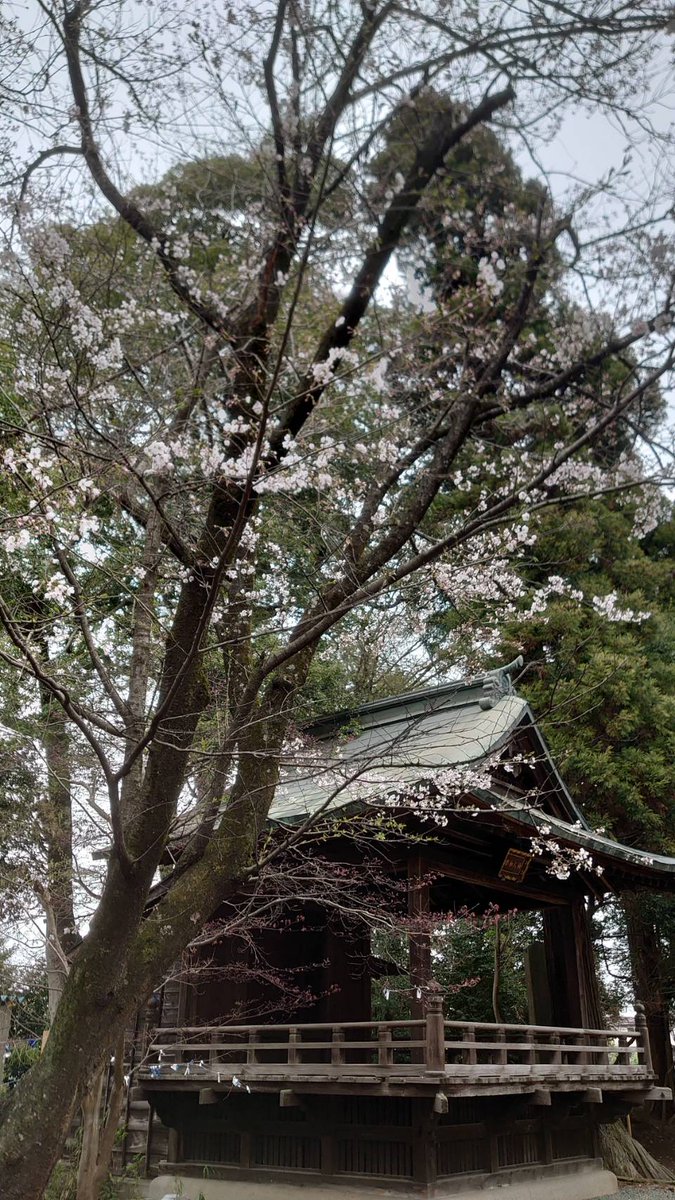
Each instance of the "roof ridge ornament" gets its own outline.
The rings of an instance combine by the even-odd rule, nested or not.
[[[485,672],[482,680],[484,695],[478,700],[479,706],[482,710],[489,710],[503,696],[516,694],[510,675],[512,671],[522,668],[524,660],[522,655],[518,655],[513,661],[505,665]]]

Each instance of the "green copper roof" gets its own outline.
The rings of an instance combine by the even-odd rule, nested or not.
[[[590,829],[560,779],[526,701],[516,695],[506,668],[474,679],[385,700],[321,718],[307,728],[308,742],[303,764],[284,772],[269,815],[273,822],[297,824],[323,810],[333,812],[361,804],[381,805],[404,795],[425,781],[465,780],[456,797],[477,797],[499,812],[505,825],[589,851],[595,861],[609,863],[637,881],[668,887],[675,886],[675,858],[626,847]],[[524,729],[539,761],[544,763],[567,820],[551,813],[549,803],[506,798],[493,788],[487,768],[520,729]]]
[[[559,776],[526,701],[516,695],[508,673],[520,661],[474,679],[383,700],[317,719],[305,729],[306,738],[288,754],[292,764],[284,772],[269,814],[271,823],[298,825],[322,811],[333,813],[370,804],[377,807],[411,796],[416,786],[436,783],[445,794],[451,793],[450,807],[473,802],[492,810],[492,818],[519,836],[549,838],[590,852],[595,863],[604,863],[630,884],[675,888],[675,858],[626,847],[590,829]],[[516,739],[532,751],[544,785],[532,802],[523,791],[496,783],[491,772],[503,749]],[[175,836],[188,837],[196,819],[195,811],[186,814]]]
[[[593,830],[575,825],[531,808],[516,808],[509,806],[508,815],[518,822],[532,827],[537,835],[567,843],[589,851],[595,861],[611,860],[615,864],[622,864],[627,873],[638,875],[642,869],[648,874],[661,876],[665,886],[675,885],[675,858],[627,846]],[[490,800],[494,803],[498,799],[493,795]]]
[[[525,701],[513,694],[491,695],[481,687],[467,688],[462,695],[455,687],[407,696],[363,709],[346,717],[351,735],[342,740],[337,736],[341,724],[332,718],[311,727],[311,733],[320,737],[315,759],[310,753],[302,766],[287,772],[277,791],[269,817],[278,821],[295,821],[312,814],[335,794],[331,807],[336,809],[358,800],[376,799],[438,774],[445,768],[479,766],[504,744],[529,710]],[[489,706],[480,705],[488,698]]]

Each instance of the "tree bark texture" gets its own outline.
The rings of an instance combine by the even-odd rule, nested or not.
[[[67,953],[75,939],[75,923],[73,897],[73,839],[72,784],[69,729],[63,709],[47,691],[42,692],[42,706],[44,728],[42,736],[47,770],[47,794],[43,804],[43,809],[47,856],[47,888],[41,896],[46,916],[46,961],[50,1020],[53,1020],[62,995],[68,970]]]
[[[664,958],[664,950],[659,933],[656,914],[651,909],[648,899],[637,894],[623,898],[632,973],[637,997],[644,1004],[654,1069],[658,1084],[672,1088],[675,1082],[673,1052],[670,1034],[670,1010],[667,973]],[[672,1100],[667,1106],[672,1112],[673,1104]]]
[[[492,1006],[494,1019],[497,1024],[501,1024],[502,1020],[500,1000],[501,977],[502,967],[502,933],[500,921],[500,917],[496,916],[494,931],[495,938],[494,943],[493,977],[492,990]]]
[[[675,1181],[675,1176],[658,1162],[639,1142],[630,1135],[622,1121],[618,1120],[608,1125],[600,1126],[600,1145],[604,1162],[608,1169],[614,1172],[620,1180],[654,1180],[667,1183]]]
[[[104,1061],[92,1081],[82,1101],[82,1139],[77,1181],[76,1200],[97,1200],[108,1173],[125,1094],[124,1066],[124,1036],[117,1040],[115,1048],[115,1060],[110,1089],[104,1106],[104,1093],[108,1078],[108,1063]]]
[[[3,1200],[40,1200],[59,1155],[84,1090],[112,1050],[119,1030],[131,1024],[136,1011],[194,934],[196,904],[213,913],[251,861],[258,823],[241,815],[226,824],[224,833],[194,869],[172,889],[171,895],[144,921],[144,910],[150,880],[141,873],[129,880],[117,862],[111,861],[104,894],[88,935],[74,959],[64,993],[41,1058],[21,1079],[0,1110],[0,1173]]]

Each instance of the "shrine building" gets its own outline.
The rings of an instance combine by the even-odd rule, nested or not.
[[[351,903],[335,904],[336,882],[274,899],[275,920],[242,938],[236,931],[236,915],[251,903],[248,894],[213,917],[214,938],[206,938],[157,993],[135,1029],[127,1130],[118,1163],[140,1156],[153,1200],[179,1194],[186,1200],[272,1200],[392,1196],[460,1198],[497,1187],[503,1200],[586,1200],[616,1191],[616,1178],[603,1168],[598,1149],[598,1127],[646,1101],[670,1096],[653,1072],[645,1009],[637,1002],[634,1019],[618,1028],[604,1028],[595,969],[588,908],[631,889],[675,890],[675,859],[624,847],[590,828],[557,772],[528,704],[514,690],[507,668],[473,679],[373,703],[317,721],[307,731],[307,762],[285,774],[270,813],[268,839],[290,839],[314,868],[318,860],[340,867],[350,897],[360,873],[390,882],[391,905],[407,913],[409,949],[404,1017],[374,1020],[373,998],[388,967],[374,951],[372,916],[364,921]],[[462,992],[449,997],[434,978],[431,930],[449,914],[515,911],[540,914],[540,934],[527,951],[528,1020],[521,1024],[461,1019]],[[278,981],[284,972],[292,981],[293,1005]],[[321,823],[322,837],[308,838],[312,817]]]

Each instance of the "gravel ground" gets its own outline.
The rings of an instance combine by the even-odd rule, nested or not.
[[[620,1189],[616,1196],[617,1200],[675,1200],[675,1185],[653,1183],[637,1186],[629,1185]],[[613,1200],[613,1197],[604,1197],[599,1200]]]

